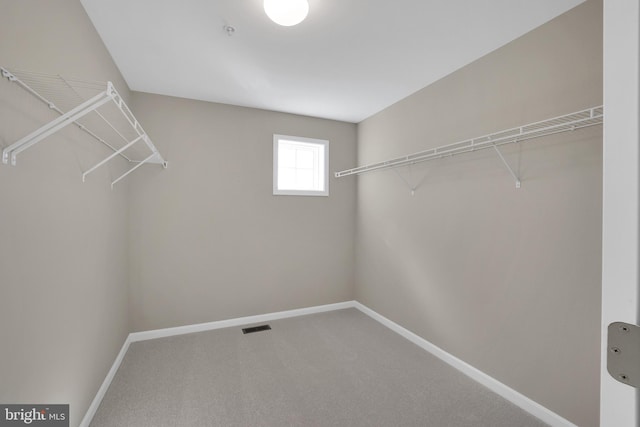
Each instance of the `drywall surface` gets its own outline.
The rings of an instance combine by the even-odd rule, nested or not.
[[[141,171],[131,183],[130,214],[131,315],[135,331],[198,323],[338,302],[352,299],[354,274],[355,182],[330,178],[329,197],[273,196],[272,191],[273,134],[282,134],[329,140],[330,172],[356,163],[356,125],[352,124],[260,110],[132,92],[132,103],[137,115],[169,163],[167,170],[151,168]]]
[[[602,126],[505,147],[503,155],[522,179],[522,188],[517,190],[509,173],[494,151],[483,151],[392,170],[375,172],[358,176],[356,299],[456,356],[580,426],[598,426],[602,189]],[[371,163],[602,104],[602,2],[588,1],[551,22],[358,124],[358,164]],[[404,180],[417,187],[414,197]]]
[[[76,129],[66,128],[19,155],[17,166],[0,165],[0,403],[70,404],[70,425],[77,427],[128,334],[126,227],[127,184],[110,191],[109,182],[122,166],[117,162],[94,174],[83,185],[80,174],[105,156],[105,147]],[[124,97],[128,90],[78,0],[0,0],[0,65],[12,69],[16,68],[91,80],[112,80]],[[57,116],[44,105],[15,84],[3,78],[0,82],[0,149],[5,147]]]

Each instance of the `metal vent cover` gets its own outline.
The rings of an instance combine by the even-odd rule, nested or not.
[[[242,329],[244,335],[245,334],[259,332],[268,330],[272,330],[271,329],[270,325],[266,324],[267,325],[263,325],[245,328]]]

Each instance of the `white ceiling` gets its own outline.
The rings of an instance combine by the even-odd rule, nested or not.
[[[80,0],[128,84],[132,90],[306,115],[352,122],[358,122],[537,27],[577,5],[584,0],[309,0],[310,12],[306,20],[294,27],[281,27],[269,20],[263,10],[261,0]],[[226,24],[235,27],[235,33],[230,37],[223,28]]]

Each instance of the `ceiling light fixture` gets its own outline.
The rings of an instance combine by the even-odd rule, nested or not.
[[[298,24],[306,18],[309,10],[309,5],[307,0],[264,0],[264,8],[265,12],[270,19],[276,23],[283,26],[293,26]]]

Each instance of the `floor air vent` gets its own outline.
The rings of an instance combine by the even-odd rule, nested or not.
[[[245,328],[242,329],[244,335],[245,334],[257,332],[268,330],[272,330],[271,329],[270,325],[260,325],[262,326],[257,326],[253,327]]]

